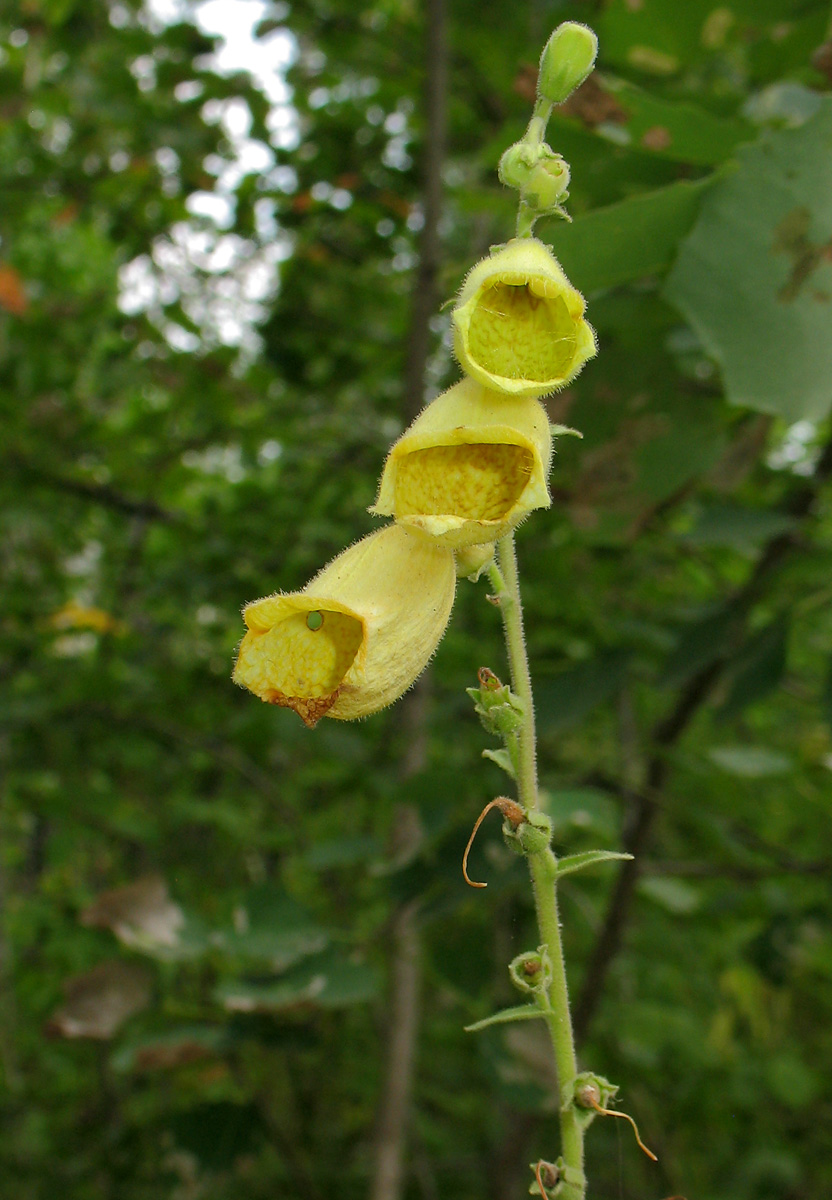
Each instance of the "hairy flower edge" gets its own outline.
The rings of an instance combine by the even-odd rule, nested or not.
[[[536,238],[518,238],[499,248],[475,266],[464,281],[453,315],[455,353],[464,371],[489,388],[509,396],[539,397],[557,390],[573,379],[597,350],[594,331],[584,318],[585,299],[570,283],[550,249]]]
[[[347,721],[374,713],[394,702],[414,683],[432,655],[447,625],[454,599],[456,576],[453,552],[418,533],[391,524],[346,549],[298,592],[273,595],[246,605],[243,614],[247,629],[239,648],[232,679],[264,701],[293,709],[310,728],[324,715]]]
[[[547,414],[537,400],[529,398],[507,398],[470,379],[463,379],[429,404],[390,450],[371,513],[394,516],[396,522],[421,531],[455,549],[492,542],[507,534],[533,510],[551,505],[547,482],[552,453],[552,438]]]

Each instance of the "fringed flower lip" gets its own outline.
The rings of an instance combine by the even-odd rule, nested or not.
[[[453,312],[455,353],[464,371],[486,386],[505,395],[539,397],[556,390],[572,380],[597,350],[594,332],[584,318],[585,299],[571,284],[550,249],[536,238],[518,238],[499,248],[473,268],[465,280]]]
[[[418,530],[454,549],[491,542],[505,535],[531,511],[551,505],[547,482],[552,453],[552,439],[548,418],[538,401],[528,398],[507,398],[470,379],[464,379],[431,402],[389,451],[373,513],[393,516],[398,523]]]
[[[413,684],[430,659],[447,625],[455,594],[456,574],[452,551],[400,526],[390,525],[352,545],[318,573],[300,592],[270,596],[246,605],[243,614],[247,629],[240,646],[232,679],[267,702],[293,709],[311,729],[324,715],[349,721],[375,712],[394,702]]]

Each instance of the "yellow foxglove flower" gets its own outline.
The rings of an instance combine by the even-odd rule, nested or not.
[[[511,396],[542,396],[558,389],[575,376],[596,351],[595,333],[584,318],[585,299],[569,282],[551,251],[537,239],[518,237],[475,266],[465,280],[453,314],[455,352],[464,371],[488,387]]]
[[[300,592],[274,595],[248,604],[243,613],[247,631],[240,646],[232,678],[265,701],[294,709],[310,728],[324,715],[347,720],[371,714],[394,702],[412,685],[431,657],[447,625],[453,603],[456,579],[453,552],[413,532],[392,524],[349,547],[320,572]]]
[[[505,535],[533,509],[550,506],[547,479],[553,449],[548,417],[537,400],[526,398],[507,399],[470,379],[463,379],[428,405],[390,450],[381,480],[377,501],[370,511],[382,515],[393,515],[398,523],[419,529],[454,549],[493,541]]]

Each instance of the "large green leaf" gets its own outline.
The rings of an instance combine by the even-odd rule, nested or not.
[[[799,128],[766,133],[738,153],[738,170],[722,179],[704,200],[699,220],[684,243],[666,286],[666,295],[690,321],[708,351],[721,365],[729,401],[794,421],[824,417],[832,403],[832,254],[832,100],[825,97],[816,115]]]
[[[628,651],[617,648],[602,653],[592,659],[578,664],[550,678],[542,677],[536,689],[538,716],[541,731],[547,734],[569,728],[581,722],[595,707],[608,699],[620,689],[625,678],[629,659]]]
[[[790,531],[795,525],[794,519],[785,514],[769,509],[752,509],[730,504],[710,504],[701,508],[691,529],[681,536],[683,541],[696,546],[724,546],[750,556],[756,553],[761,543],[771,538]]]
[[[588,294],[651,275],[662,274],[672,263],[680,241],[690,230],[698,213],[703,194],[710,185],[712,177],[693,183],[681,182],[640,194],[621,202],[598,209],[567,223],[546,230],[542,237],[548,242],[575,286]]]
[[[721,710],[721,715],[730,718],[763,698],[780,685],[785,671],[787,658],[789,627],[789,615],[780,615],[750,638],[739,657],[729,694]]]
[[[223,981],[216,990],[217,999],[227,1010],[239,1012],[275,1012],[300,1006],[337,1008],[365,1002],[375,994],[379,985],[379,975],[376,969],[364,963],[354,963],[337,954],[329,952],[315,957],[277,979],[262,981]]]
[[[764,746],[750,745],[715,746],[707,753],[711,761],[729,773],[742,778],[754,779],[788,773],[792,768],[792,762],[786,755]]]
[[[617,144],[639,149],[675,161],[707,166],[719,164],[731,154],[739,143],[752,139],[756,132],[754,126],[741,120],[717,117],[700,107],[659,97],[623,79],[605,75],[597,77],[597,82],[614,103],[610,119],[597,126],[597,132]],[[553,128],[557,127],[559,114],[556,108]]]
[[[211,944],[220,952],[243,959],[252,959],[266,961],[273,970],[283,970],[302,958],[320,952],[329,940],[329,935],[312,917],[280,889],[269,884],[262,884],[250,889],[235,911],[236,928],[213,934]]]

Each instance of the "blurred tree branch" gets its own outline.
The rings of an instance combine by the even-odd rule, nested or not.
[[[583,1040],[597,1011],[610,967],[621,947],[625,928],[630,918],[634,892],[642,867],[640,860],[649,842],[672,765],[668,753],[678,742],[700,710],[707,702],[732,659],[730,655],[719,655],[695,674],[681,691],[673,708],[653,729],[651,740],[653,751],[646,768],[645,787],[636,794],[630,793],[631,807],[627,817],[622,848],[635,857],[622,865],[611,893],[605,918],[591,955],[574,1013],[576,1037]],[[800,545],[800,526],[788,532],[776,535],[767,542],[747,580],[734,594],[730,604],[743,624],[772,575],[786,558]],[[802,523],[810,516],[820,491],[832,474],[832,442],[831,438],[823,448],[811,479],[804,485],[795,489],[782,506],[782,513]]]

